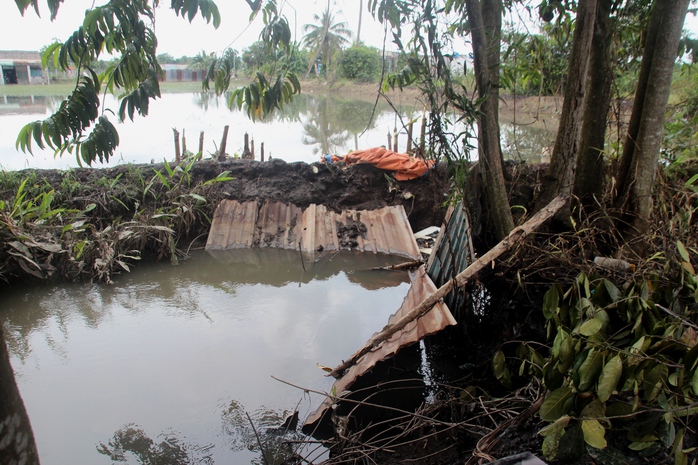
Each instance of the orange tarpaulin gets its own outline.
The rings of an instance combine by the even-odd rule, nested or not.
[[[369,149],[354,151],[348,154],[342,158],[338,157],[332,157],[333,162],[343,160],[346,164],[361,163],[366,163],[371,164],[380,169],[394,172],[394,177],[399,181],[404,181],[414,179],[423,175],[434,165],[433,161],[429,163],[406,154],[394,152],[383,147],[378,147]]]

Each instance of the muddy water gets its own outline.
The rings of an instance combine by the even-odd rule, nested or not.
[[[397,309],[408,289],[406,274],[396,272],[364,271],[371,267],[401,260],[376,254],[324,256],[315,261],[305,257],[305,272],[297,253],[273,250],[232,252],[216,259],[202,254],[176,268],[167,264],[138,266],[130,273],[117,277],[113,286],[87,284],[48,286],[20,290],[4,295],[0,313],[19,387],[30,415],[43,465],[107,464],[124,456],[131,463],[153,463],[157,457],[171,464],[263,463],[251,421],[267,450],[282,443],[273,430],[289,414],[298,409],[301,420],[324,399],[274,380],[273,376],[306,388],[327,391],[332,383],[315,364],[334,366],[353,352],[386,323],[388,315]]]
[[[242,111],[228,109],[226,98],[204,93],[165,94],[150,104],[148,117],[136,117],[135,122],[128,121],[116,125],[120,135],[120,145],[108,166],[126,163],[148,163],[174,159],[173,127],[186,134],[187,150],[198,151],[199,133],[204,132],[204,157],[217,151],[225,124],[230,126],[226,152],[232,155],[243,153],[243,134],[248,133],[255,142],[257,159],[264,142],[266,155],[292,162],[316,162],[324,154],[345,154],[351,150],[387,145],[387,135],[402,125],[391,107],[382,102],[374,111],[373,101],[351,100],[324,94],[303,94],[265,121],[253,123]],[[15,148],[16,137],[21,128],[29,122],[47,117],[57,109],[61,99],[55,97],[0,97],[0,167],[9,170],[28,168],[54,168],[63,169],[78,166],[74,156],[67,154],[60,158],[55,158],[52,150],[35,150],[33,155],[18,152]],[[533,125],[518,125],[502,123],[502,137],[505,156],[512,159],[539,162],[553,143],[555,127],[545,128]],[[408,102],[400,100],[395,102],[405,121],[421,119],[423,107],[418,101]],[[107,108],[118,109],[118,102],[108,94],[105,99]],[[406,130],[401,130],[398,150],[405,150]],[[476,150],[470,155],[476,159]],[[476,146],[476,140],[469,141]]]

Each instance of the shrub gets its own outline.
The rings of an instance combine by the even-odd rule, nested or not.
[[[380,76],[381,68],[381,57],[379,52],[376,48],[359,45],[355,45],[344,52],[339,65],[341,76],[348,79],[366,82],[376,82]]]

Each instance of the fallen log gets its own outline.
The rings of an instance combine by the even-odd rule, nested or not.
[[[481,270],[492,263],[495,259],[508,250],[516,243],[524,238],[536,229],[543,223],[554,215],[568,200],[568,196],[561,194],[522,225],[516,228],[502,241],[469,266],[461,273],[428,296],[412,310],[392,325],[387,325],[383,330],[376,334],[360,349],[345,361],[336,367],[328,374],[336,378],[340,378],[348,368],[355,364],[361,357],[370,352],[393,335],[404,328],[411,322],[429,312],[433,306],[447,295],[456,287],[462,287]]]

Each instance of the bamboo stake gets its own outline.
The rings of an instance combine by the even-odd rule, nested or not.
[[[260,158],[261,162],[264,162],[265,160],[264,143],[263,141],[260,145]]]
[[[173,128],[174,141],[175,147],[175,160],[178,164],[181,160],[180,144],[179,137],[179,133],[177,129]]]
[[[298,248],[302,264],[303,271],[306,271],[303,255],[302,248],[302,239],[303,238],[299,239]]]
[[[388,144],[387,147],[389,151],[391,149],[393,145],[392,140],[392,136],[390,132],[387,133]]]
[[[412,148],[413,126],[414,121],[413,123],[412,119],[409,123],[408,127],[407,138],[406,153],[409,153],[408,154],[412,152]]]
[[[186,154],[187,150],[186,146],[186,142],[185,129],[183,129],[182,132],[181,140],[182,146],[182,153],[185,154]]]
[[[255,145],[254,140],[252,137],[250,144],[251,159],[254,159],[255,157]]]
[[[423,157],[425,156],[425,144],[426,122],[426,117],[427,116],[423,115],[420,132],[420,156]]]
[[[198,159],[201,160],[203,156],[204,140],[204,131],[201,131],[200,134],[199,140]]]
[[[398,128],[394,127],[393,136],[393,150],[394,152],[398,152],[398,134],[397,129]]]
[[[249,134],[245,132],[244,137],[244,143],[243,152],[241,158],[243,159],[247,159],[249,158],[251,154],[249,146]]]
[[[218,157],[219,161],[225,160],[226,156],[226,152],[225,151],[227,143],[227,138],[229,129],[229,125],[225,125],[219,151],[219,153]]]
[[[372,337],[365,345],[346,360],[332,370],[329,375],[339,379],[349,367],[357,363],[359,359],[376,348],[382,343],[413,321],[429,312],[433,306],[446,296],[456,287],[463,287],[471,278],[518,242],[527,236],[555,214],[561,207],[567,203],[569,197],[561,194],[552,201],[529,220],[521,226],[516,228],[502,241],[469,266],[461,273],[425,298],[422,302],[392,325],[388,325],[381,331]]]

